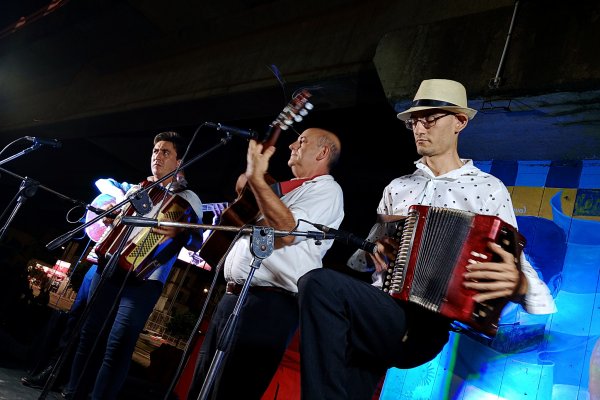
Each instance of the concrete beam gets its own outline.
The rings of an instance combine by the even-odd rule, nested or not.
[[[570,3],[551,1],[526,1],[520,0],[511,37],[500,73],[501,81],[497,90],[487,86],[498,70],[515,6],[499,8],[472,15],[461,16],[447,20],[402,28],[384,36],[378,45],[374,61],[387,97],[393,103],[411,98],[422,79],[435,77],[459,80],[467,86],[470,97],[519,96],[565,91],[597,89],[600,84],[600,53],[596,50],[600,33],[600,4],[594,1],[578,2],[576,12]]]

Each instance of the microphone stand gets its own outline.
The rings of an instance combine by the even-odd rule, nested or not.
[[[38,183],[30,178],[25,177],[21,183],[20,187],[15,197],[11,201],[1,216],[0,215],[0,220],[4,217],[9,208],[16,198],[16,202],[12,210],[3,226],[0,230],[0,241],[4,238],[9,226],[16,215],[18,211],[24,202],[29,198],[33,197],[37,191],[38,187]]]
[[[207,399],[216,379],[219,375],[222,369],[223,362],[227,353],[231,346],[238,321],[241,312],[241,308],[245,301],[250,285],[252,279],[256,270],[260,267],[262,260],[271,255],[274,249],[274,232],[273,228],[259,227],[254,226],[252,230],[250,248],[253,257],[247,279],[245,280],[233,310],[227,321],[224,329],[217,343],[217,348],[210,365],[208,372],[197,399],[202,400]]]
[[[239,318],[242,306],[245,302],[252,278],[264,259],[271,255],[274,249],[274,237],[292,236],[302,236],[316,240],[319,245],[321,240],[332,238],[330,234],[314,231],[283,231],[263,226],[253,226],[242,228],[226,226],[217,226],[201,224],[163,221],[134,216],[125,216],[122,220],[122,224],[140,226],[174,227],[190,229],[209,229],[243,233],[251,235],[250,250],[253,257],[247,279],[245,280],[233,310],[218,341],[217,347],[197,400],[203,400],[207,399],[214,384],[222,369],[224,359],[231,345]]]
[[[118,256],[124,248],[126,244],[126,240],[130,235],[134,227],[128,226],[123,239],[119,242],[118,247],[114,254],[110,256],[106,266],[102,272],[95,291],[91,294],[83,311],[78,318],[72,333],[63,351],[55,363],[49,376],[37,400],[44,400],[47,396],[54,384],[60,373],[68,355],[78,338],[78,336],[74,333],[79,332],[91,311],[91,305],[95,303],[99,293],[98,289],[107,281],[116,267],[119,258]],[[83,376],[84,372],[87,368],[91,358],[87,358],[80,373],[79,380]],[[98,342],[97,338],[92,347],[92,353],[94,352]],[[118,293],[117,297],[119,297],[124,287],[126,278]],[[99,331],[103,332],[108,320],[106,320]],[[72,395],[76,395],[79,385],[79,381],[74,389],[75,391]],[[112,306],[110,313],[113,313],[116,302]],[[128,277],[130,271],[127,272]]]
[[[53,194],[62,199],[72,203],[84,206],[86,204],[79,200],[74,199],[47,187],[28,177],[24,177],[0,167],[0,171],[12,176],[22,181],[19,190],[16,195],[11,201],[3,213],[0,217],[0,221],[4,217],[13,201],[16,199],[16,203],[13,209],[4,225],[0,230],[0,240],[2,240],[6,233],[8,227],[16,215],[20,208],[27,199],[32,197],[37,193],[37,189],[42,189]],[[5,161],[0,161],[0,166],[3,162]]]
[[[3,238],[7,231],[9,225],[24,202],[27,198],[31,198],[37,192],[38,187],[54,194],[60,198],[85,207],[86,203],[80,200],[76,200],[47,187],[39,184],[40,183],[27,177],[23,177],[19,175],[0,167],[0,171],[8,174],[22,180],[20,188],[17,194],[11,203],[16,199],[17,201],[15,206],[6,222],[0,231],[0,240]],[[45,399],[56,378],[58,373],[64,362],[66,351],[63,352],[56,363],[48,380],[40,395],[39,399]],[[75,331],[80,327],[80,323],[86,314],[87,308],[77,322]],[[117,261],[116,257],[112,265],[111,263],[112,259],[106,269],[109,270]],[[7,207],[0,217],[0,221],[8,211]],[[72,347],[72,337],[67,346],[67,350]],[[94,296],[92,296],[88,302],[92,302]],[[80,257],[78,264],[82,258]],[[133,227],[128,228],[133,229]]]
[[[42,146],[40,143],[34,143],[33,145],[9,157],[3,160],[0,160],[0,165],[2,165],[30,152],[36,150]]]

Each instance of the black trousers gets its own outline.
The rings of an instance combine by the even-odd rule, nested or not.
[[[223,363],[223,368],[213,387],[210,398],[229,400],[233,399],[258,400],[267,388],[298,325],[298,311],[297,298],[289,294],[251,288],[241,311],[232,346]],[[238,298],[236,294],[225,294],[219,303],[212,318],[200,352],[188,398],[190,400],[196,400],[205,380],[221,334]]]
[[[303,400],[342,399],[371,399],[378,382],[390,367],[414,367],[432,359],[439,353],[448,339],[449,322],[435,314],[419,310],[412,306],[397,301],[388,294],[369,284],[335,271],[326,269],[318,269],[308,273],[299,280],[301,373],[302,377],[302,396]]]

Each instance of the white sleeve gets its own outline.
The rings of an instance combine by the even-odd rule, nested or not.
[[[528,283],[528,290],[521,304],[528,313],[533,314],[549,314],[554,313],[557,311],[554,300],[547,285],[540,279],[537,273],[526,258],[522,252],[520,259],[522,271],[526,278]]]
[[[521,304],[528,313],[535,314],[548,314],[556,312],[556,307],[552,296],[548,287],[539,277],[537,273],[526,258],[522,252],[520,259],[521,268],[528,282],[528,290]],[[490,198],[497,206],[493,209],[490,209],[490,215],[496,215],[504,221],[518,228],[510,195],[506,187],[498,180],[499,186],[492,194]]]

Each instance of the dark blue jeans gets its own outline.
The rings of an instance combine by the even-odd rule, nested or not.
[[[73,398],[85,398],[93,384],[92,399],[104,400],[115,399],[126,378],[137,340],[162,291],[163,284],[158,281],[128,282],[117,301],[116,309],[111,313],[111,309],[117,297],[121,283],[109,279],[99,288],[100,274],[96,274],[91,282],[90,294],[97,292],[87,318],[82,327],[69,381],[66,392],[72,394]],[[94,351],[94,344],[97,338],[107,337],[101,333],[104,322],[107,321],[105,332],[109,333],[106,340],[100,339]]]

